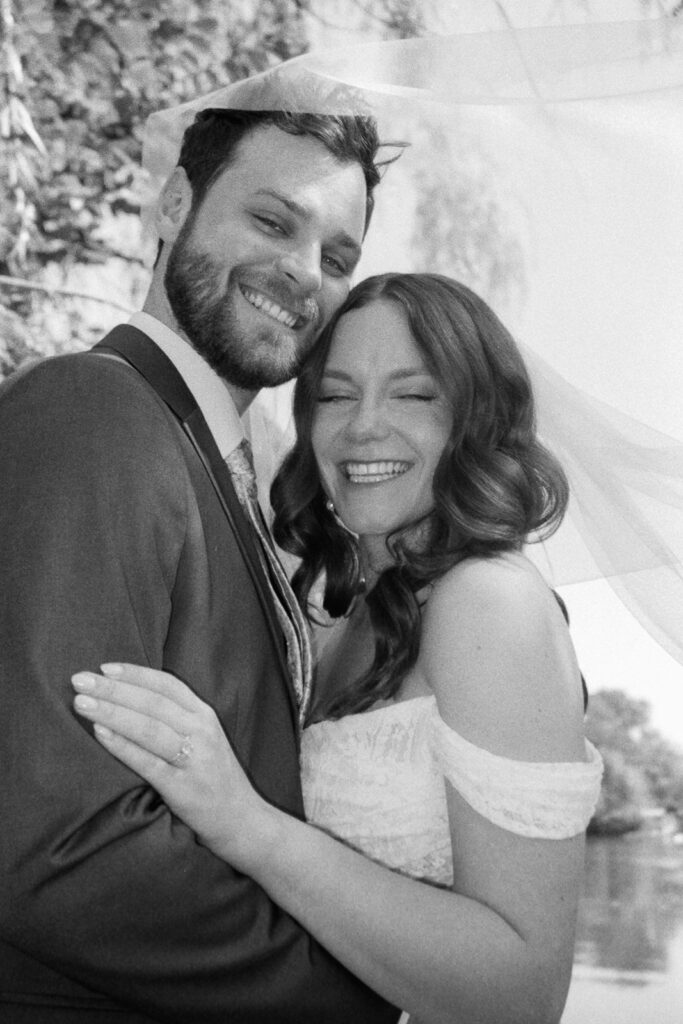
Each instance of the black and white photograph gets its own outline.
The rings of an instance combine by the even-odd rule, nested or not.
[[[683,1017],[683,122],[683,2],[663,0],[0,0],[0,1024],[679,1024]]]

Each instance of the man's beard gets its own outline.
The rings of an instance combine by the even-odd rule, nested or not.
[[[259,333],[253,327],[247,332],[239,326],[234,301],[237,286],[234,267],[224,287],[220,284],[224,273],[210,256],[196,252],[190,241],[192,222],[189,218],[178,236],[169,257],[164,280],[168,300],[175,318],[193,346],[222,378],[236,387],[249,391],[279,385],[297,376],[305,358],[314,344],[316,333],[311,332],[304,341],[293,347],[291,331],[281,328],[282,342],[278,343],[278,324],[265,325]],[[260,286],[254,278],[254,288]]]

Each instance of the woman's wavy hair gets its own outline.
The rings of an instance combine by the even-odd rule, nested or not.
[[[345,692],[338,695],[324,713],[330,717],[364,710],[378,700],[391,698],[416,660],[420,641],[419,591],[468,556],[484,557],[520,549],[531,533],[546,538],[560,525],[568,500],[568,484],[560,464],[537,439],[534,401],[528,373],[513,338],[486,303],[463,284],[437,274],[387,274],[370,277],[355,287],[323,333],[299,376],[293,400],[297,439],[274,480],[271,491],[275,539],[283,549],[302,559],[292,581],[298,600],[307,611],[312,585],[325,573],[324,609],[333,617],[344,615],[363,588],[357,542],[328,509],[312,446],[312,432],[320,386],[337,322],[348,312],[380,300],[400,307],[426,364],[448,398],[453,411],[451,431],[433,478],[434,510],[418,522],[407,523],[386,539],[394,561],[365,597],[376,637],[375,657],[370,669]]]

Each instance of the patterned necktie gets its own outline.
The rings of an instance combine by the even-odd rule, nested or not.
[[[299,704],[299,719],[302,727],[310,699],[312,680],[312,654],[307,624],[276,553],[272,539],[258,502],[257,489],[251,446],[247,439],[243,439],[240,443],[225,459],[238,497],[258,537],[262,563],[266,573],[281,627],[285,636],[288,666]]]

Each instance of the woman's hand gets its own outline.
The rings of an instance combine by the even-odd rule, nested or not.
[[[199,840],[221,858],[245,873],[251,873],[258,860],[262,860],[271,845],[275,819],[272,808],[254,790],[236,757],[214,711],[187,686],[171,674],[137,665],[101,665],[102,675],[86,672],[72,676],[72,684],[78,692],[74,704],[77,713],[94,723],[94,733],[99,742],[122,762],[145,779],[160,795],[171,810],[197,833]]]

